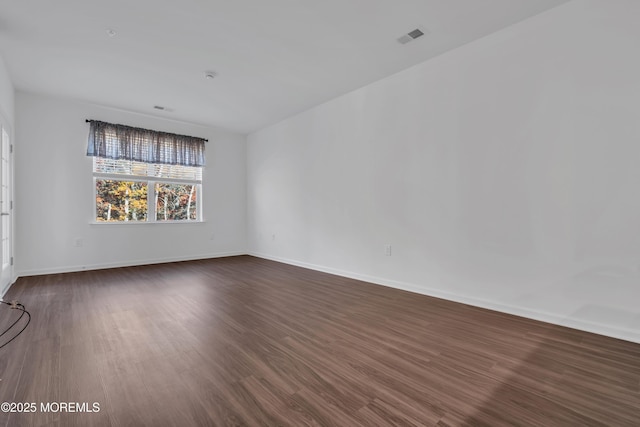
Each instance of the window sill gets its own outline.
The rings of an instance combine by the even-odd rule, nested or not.
[[[156,221],[152,222],[144,221],[108,221],[93,221],[89,222],[89,225],[106,226],[116,226],[121,225],[125,226],[144,225],[155,225],[160,224],[164,225],[169,224],[203,224],[207,222],[204,220],[199,220],[195,221]]]

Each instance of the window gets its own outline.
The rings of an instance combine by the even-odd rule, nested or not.
[[[176,165],[159,165],[123,160],[117,160],[93,157],[93,170],[95,185],[96,221],[118,222],[123,221],[136,221],[141,222],[197,220],[201,219],[199,197],[201,192],[202,168]]]
[[[88,155],[93,155],[93,175],[95,191],[95,222],[167,222],[200,221],[202,217],[201,197],[202,191],[202,171],[204,162],[203,139],[163,133],[118,125],[105,124],[95,136],[94,123],[104,124],[92,121],[92,128],[90,133]],[[171,163],[163,163],[163,159],[168,159]]]

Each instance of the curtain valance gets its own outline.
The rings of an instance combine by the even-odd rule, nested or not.
[[[90,131],[88,141],[87,156],[100,157],[119,160],[123,159],[156,164],[165,164],[201,167],[205,165],[205,139],[139,128],[118,124],[113,124],[95,120],[87,120],[90,124]]]

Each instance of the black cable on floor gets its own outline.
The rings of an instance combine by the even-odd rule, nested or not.
[[[4,347],[20,335],[26,328],[29,324],[31,319],[31,315],[26,309],[23,304],[16,302],[11,302],[11,303],[4,301],[0,301],[0,302],[4,304],[9,305],[11,309],[15,309],[21,311],[21,314],[18,319],[11,324],[0,336],[1,337],[11,330],[22,318],[26,314],[28,318],[26,323],[19,332],[6,342],[4,344],[0,345],[0,349]]]
[[[0,337],[1,337],[7,333],[9,331],[21,320],[25,313],[25,311],[22,311],[21,315],[1,334],[0,333]]]

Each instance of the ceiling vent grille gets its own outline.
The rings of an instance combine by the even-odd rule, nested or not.
[[[424,35],[425,34],[422,30],[418,29],[414,29],[406,34],[397,39],[400,44],[406,44]]]

